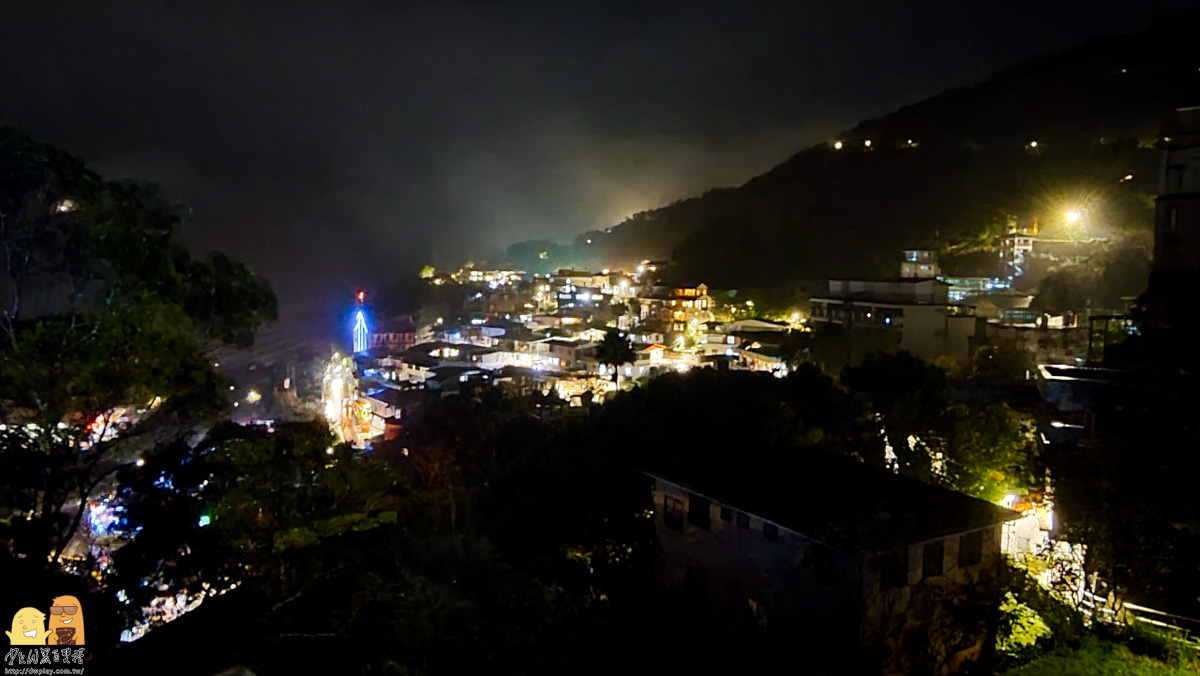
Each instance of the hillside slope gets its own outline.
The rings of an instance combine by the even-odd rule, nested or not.
[[[1061,215],[1072,209],[1086,209],[1086,229],[1075,236],[1133,236],[1137,242],[1149,241],[1158,157],[1154,144],[1175,107],[1200,103],[1200,51],[1194,47],[1200,31],[1200,12],[1158,22],[1143,34],[1110,38],[1017,65],[976,86],[947,92],[859,125],[840,136],[841,150],[828,143],[810,147],[740,187],[721,189],[637,215],[607,230],[580,235],[574,246],[557,248],[535,260],[522,260],[543,247],[527,242],[510,248],[512,263],[532,269],[556,264],[617,265],[644,258],[672,258],[680,276],[706,280],[717,286],[761,285],[832,276],[894,274],[899,248],[986,249],[1009,215],[1038,219],[1045,229],[1065,228]]]

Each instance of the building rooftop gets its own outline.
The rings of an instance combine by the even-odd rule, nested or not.
[[[389,387],[383,387],[367,392],[366,396],[381,402],[389,406],[403,408],[418,404],[431,398],[427,391],[412,389],[400,389]]]
[[[948,286],[950,285],[940,279],[929,277],[925,278],[907,277],[895,276],[897,277],[891,277],[872,279],[848,278],[834,278],[829,281],[837,282],[880,284],[900,283],[909,284],[914,284],[927,283]]]
[[[1152,385],[1167,384],[1177,379],[1155,373],[1091,367],[1084,367],[1066,364],[1059,365],[1041,364],[1038,368],[1042,378],[1049,380],[1080,381],[1095,381],[1115,383],[1140,384],[1148,384]]]
[[[387,357],[391,357],[395,358],[406,353],[406,351],[401,351],[384,345],[370,348],[363,353],[354,356],[361,359],[364,358],[374,360],[379,360]]]
[[[405,356],[412,355],[430,356],[434,351],[442,349],[448,349],[457,350],[460,356],[465,359],[469,355],[479,354],[497,351],[493,348],[467,343],[458,343],[442,341],[432,341],[416,345],[400,354]]]
[[[930,300],[922,297],[906,295],[900,295],[865,291],[845,294],[833,294],[829,293],[812,296],[809,301],[866,302],[883,305],[910,306],[929,306],[974,308],[974,305],[947,300]]]
[[[710,322],[709,324],[717,323],[725,327],[734,326],[747,326],[774,327],[779,330],[785,330],[789,327],[787,323],[759,318],[745,318],[743,319],[738,319],[726,322]]]
[[[495,372],[498,379],[507,378],[526,378],[540,380],[554,380],[563,378],[569,376],[564,372],[551,370],[535,369],[526,367],[514,366],[505,366]]]
[[[377,326],[373,328],[372,333],[415,333],[417,329],[413,322],[405,318],[393,319],[381,321]]]
[[[1081,410],[1142,408],[1170,401],[1195,386],[1192,379],[1183,375],[1074,366],[1040,364],[1038,368],[1037,384],[1044,399],[1064,412]]]
[[[771,345],[778,346],[788,339],[789,335],[787,331],[780,331],[770,330],[766,331],[742,330],[736,330],[728,332],[735,337],[744,340],[758,342],[764,345]]]
[[[442,363],[442,360],[428,356],[429,355],[418,352],[407,351],[393,357],[397,360],[412,366],[431,368],[435,367]]]
[[[470,376],[480,374],[487,378],[487,372],[475,367],[451,365],[437,367],[432,369],[432,377],[429,379],[434,382],[441,382],[456,379],[465,376]]]
[[[682,486],[688,490],[832,546],[851,552],[880,551],[998,524],[1016,518],[1019,514],[973,497],[821,452],[793,447],[774,449],[777,454],[786,455],[785,468],[757,467],[743,470],[727,463],[713,462],[706,467],[676,463],[675,467],[647,469],[646,474]]]

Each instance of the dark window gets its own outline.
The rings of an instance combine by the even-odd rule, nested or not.
[[[944,560],[944,542],[940,540],[924,544],[922,559],[923,563],[923,579],[941,575],[943,574]]]
[[[763,527],[763,533],[765,538],[771,541],[778,541],[779,534],[777,525],[770,523],[764,522]]]
[[[683,531],[684,513],[683,499],[668,495],[664,497],[664,510],[663,514],[664,524],[666,528],[679,531]]]
[[[908,578],[908,553],[907,548],[885,552],[880,558],[881,571],[880,586],[883,590],[906,586]]]
[[[711,504],[708,499],[690,493],[688,500],[688,513],[687,517],[688,523],[701,529],[708,530],[710,525],[710,508]]]
[[[749,514],[742,512],[738,512],[736,518],[736,523],[739,528],[745,529],[749,529]]]
[[[733,516],[733,512],[731,508],[727,506],[721,506],[720,511],[720,516],[721,520],[727,522],[732,520]]]
[[[983,533],[981,530],[961,535],[959,539],[959,550],[958,565],[961,567],[971,566],[981,562],[982,558],[983,540],[982,542]]]

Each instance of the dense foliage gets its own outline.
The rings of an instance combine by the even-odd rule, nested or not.
[[[275,299],[269,287],[243,265],[218,254],[194,260],[176,239],[188,212],[164,199],[153,186],[129,181],[107,181],[68,154],[9,127],[0,127],[0,425],[0,568],[31,579],[68,570],[97,572],[85,541],[79,537],[89,501],[110,492],[115,475],[162,448],[181,443],[222,415],[224,405],[207,351],[220,344],[249,344],[257,327],[275,316]],[[69,584],[96,584],[91,576]]]
[[[88,170],[80,160],[5,126],[0,129],[0,244],[4,262],[0,274],[0,411],[4,420],[0,502],[0,539],[5,557],[59,559],[79,526],[85,503],[115,470],[165,436],[189,434],[191,427],[215,411],[215,379],[204,353],[211,341],[247,343],[258,325],[274,317],[275,301],[270,289],[242,265],[217,254],[206,261],[192,259],[175,239],[186,211],[165,201],[152,186],[130,182],[109,182]]]
[[[664,664],[688,637],[657,625],[648,569],[654,538],[643,468],[682,460],[790,471],[798,447],[851,457],[992,500],[1041,488],[1041,463],[1024,416],[999,403],[957,403],[942,369],[905,354],[872,356],[833,379],[813,367],[796,368],[786,377],[702,369],[657,378],[602,405],[569,409],[553,398],[509,396],[498,388],[471,389],[428,403],[407,420],[402,434],[364,453],[336,443],[322,423],[285,423],[271,430],[232,425],[208,351],[217,344],[246,345],[274,312],[274,296],[246,267],[219,254],[196,261],[174,239],[187,213],[142,184],[106,182],[67,154],[6,128],[0,131],[0,233],[6,265],[0,283],[0,563],[9,575],[77,573],[70,582],[108,615],[138,622],[155,599],[177,594],[210,595],[200,610],[107,657],[119,665],[143,665],[155,646],[221,645],[193,664],[197,670],[241,661],[266,674],[324,667],[378,673],[460,673],[485,669],[525,673],[626,673]],[[1195,579],[1195,532],[1194,506],[1178,488],[1178,469],[1195,464],[1174,436],[1154,440],[1161,453],[1154,462],[1136,462],[1139,419],[1113,420],[1114,432],[1100,449],[1114,474],[1087,474],[1088,457],[1056,459],[1063,476],[1092,476],[1063,492],[1081,511],[1083,532],[1107,578],[1131,587]],[[132,531],[107,562],[72,553],[89,500],[109,495],[123,505]],[[1008,605],[1013,650],[1044,638],[1041,621],[1060,637],[1068,621],[1021,595]],[[601,362],[618,367],[633,359],[627,340],[611,332],[600,350]],[[111,620],[92,648],[103,654],[118,628]],[[1169,571],[1155,553],[1174,551]],[[1161,411],[1164,424],[1187,410]],[[313,664],[314,645],[331,662]]]
[[[1088,638],[1077,648],[1063,648],[1016,668],[1004,672],[1005,676],[1091,676],[1097,674],[1120,674],[1124,676],[1188,676],[1196,673],[1194,664],[1173,664],[1135,653],[1127,645]]]
[[[953,402],[944,372],[936,366],[905,353],[887,354],[870,354],[861,364],[844,369],[842,380],[850,390],[866,400],[868,407],[877,415],[882,433],[886,435],[902,472],[928,480],[941,481],[962,492],[995,502],[1009,494],[1020,495],[1043,488],[1040,467],[1031,420],[999,402],[968,404]]]

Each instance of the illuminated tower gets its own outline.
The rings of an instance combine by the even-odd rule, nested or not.
[[[352,334],[353,352],[357,354],[367,351],[368,344],[369,328],[367,324],[366,315],[364,304],[365,295],[364,291],[360,290],[357,295],[358,305],[355,313]]]

